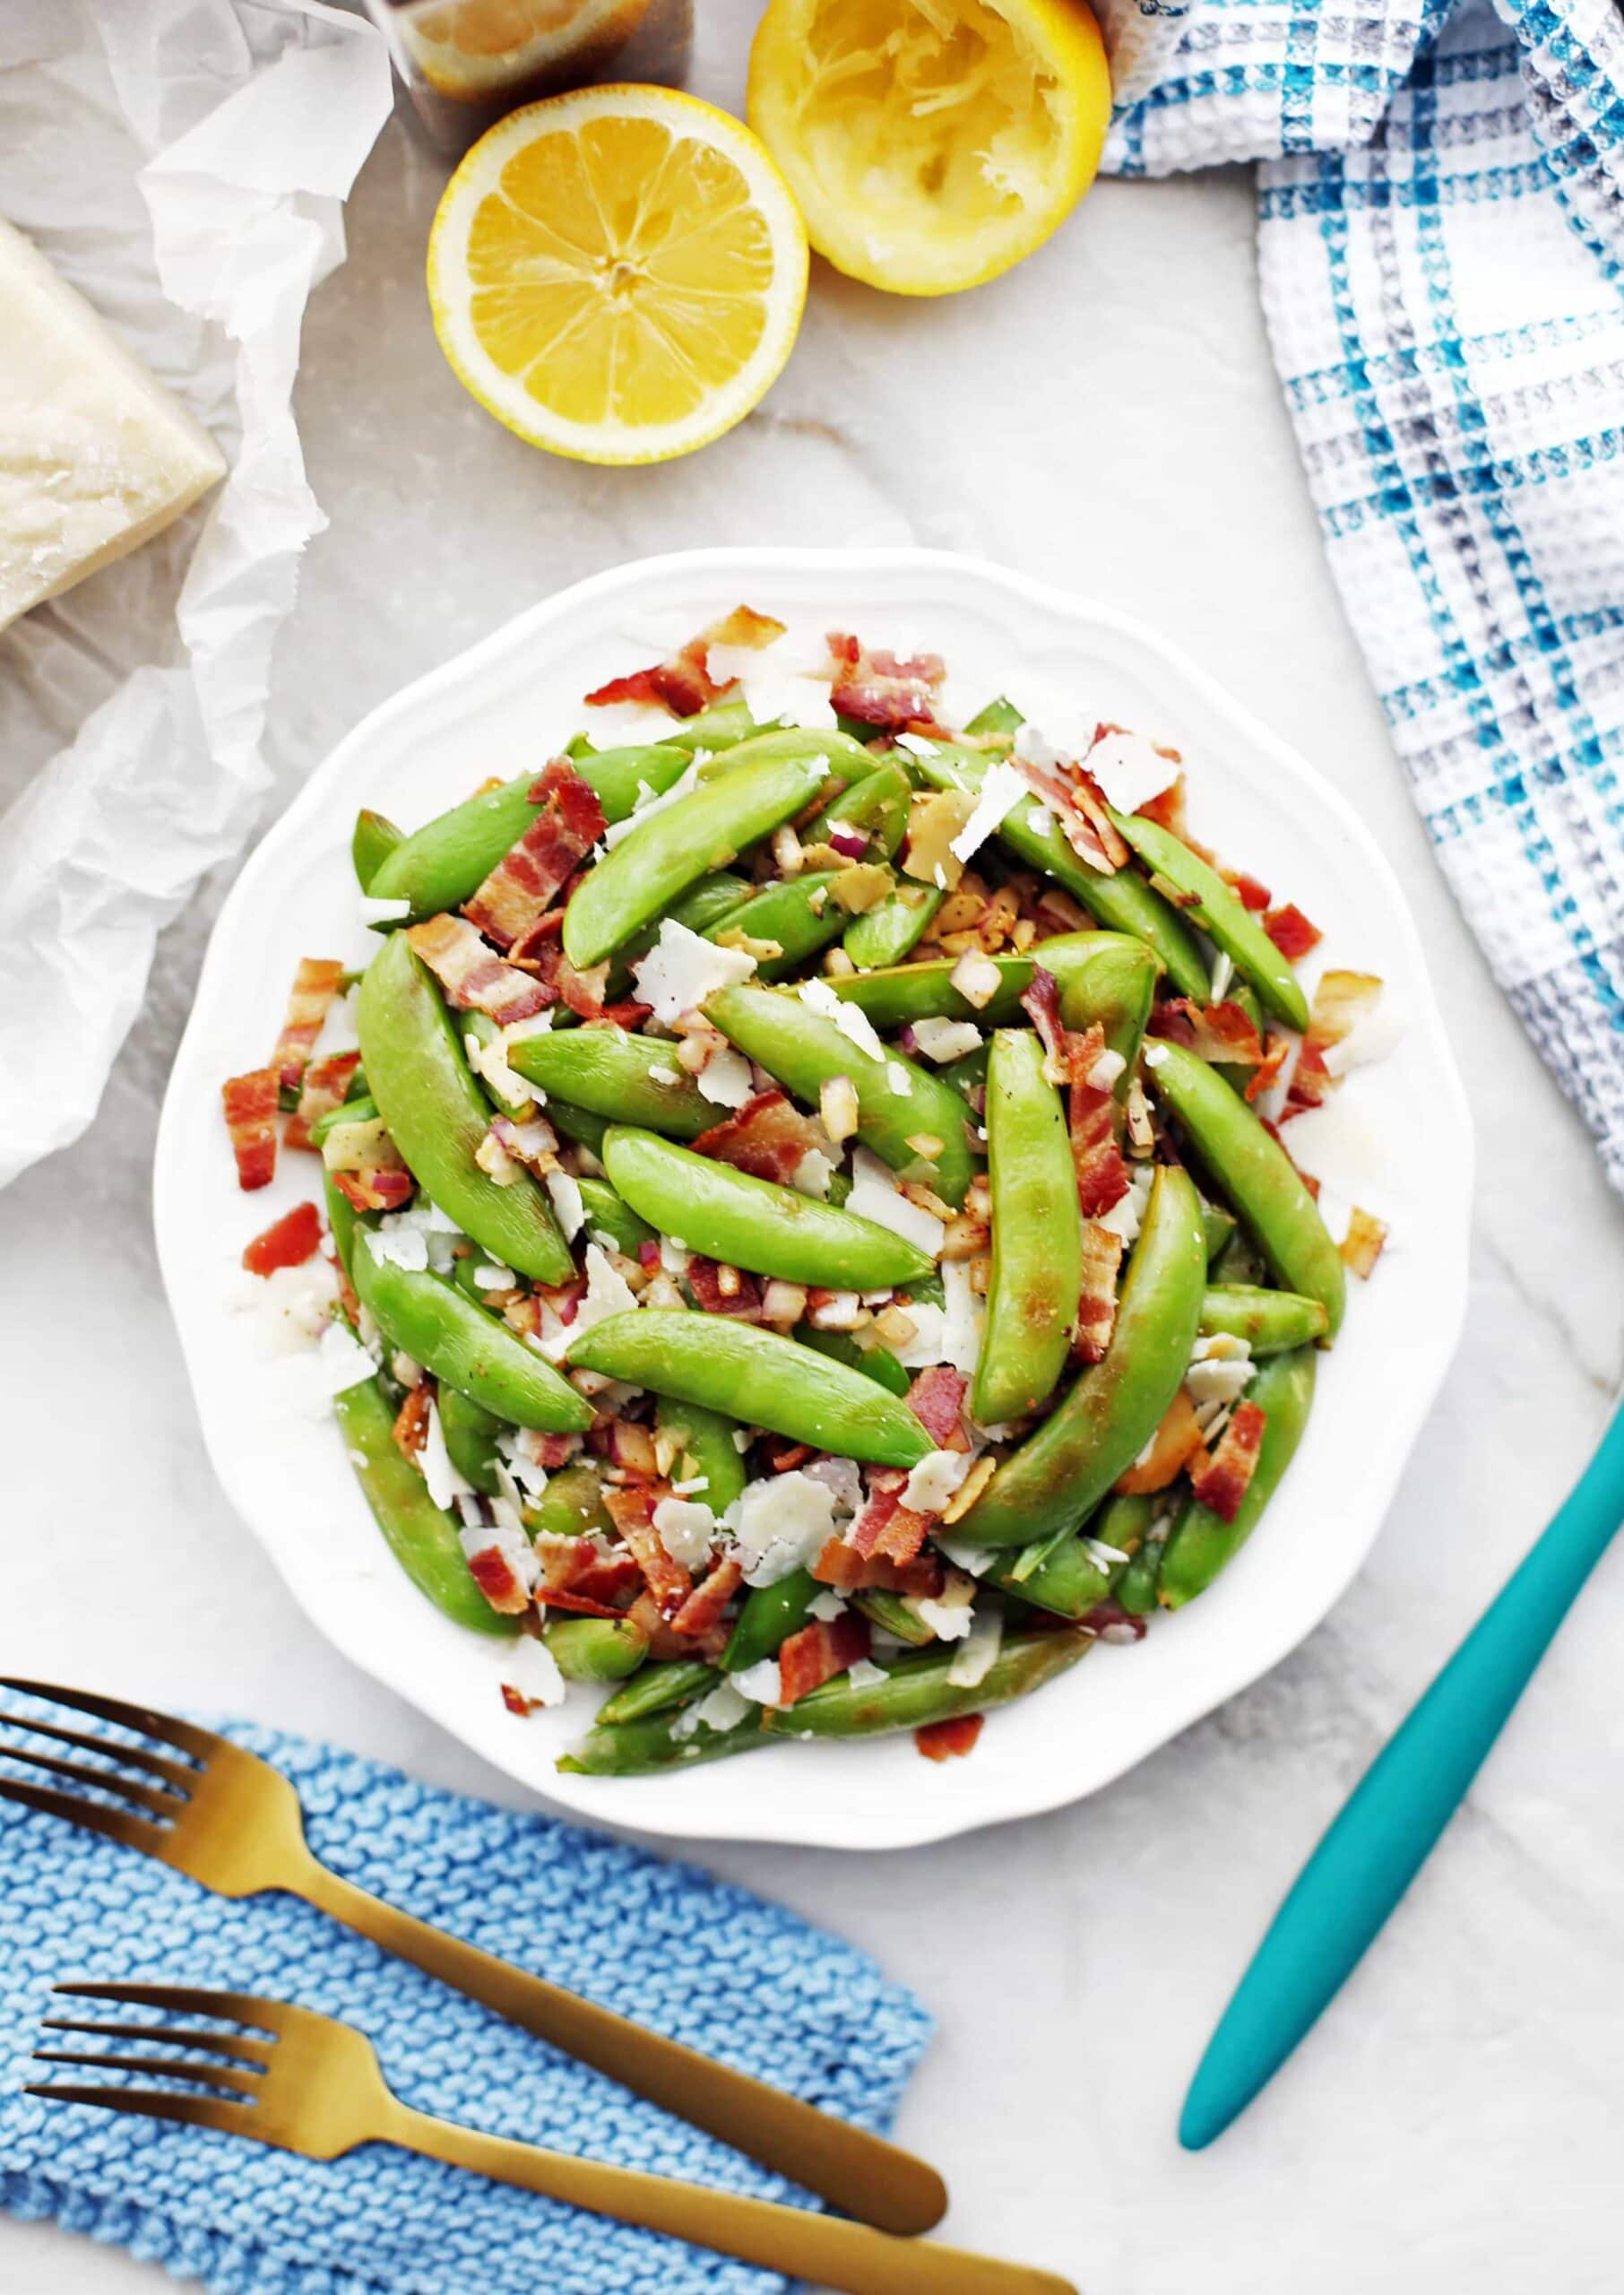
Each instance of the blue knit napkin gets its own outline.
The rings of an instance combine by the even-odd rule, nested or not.
[[[230,2135],[31,2100],[21,2092],[53,1983],[72,1979],[168,1980],[259,1992],[338,2015],[369,2034],[390,2083],[408,2103],[480,2129],[749,2195],[805,2200],[771,2174],[284,1896],[222,1901],[146,1857],[0,1802],[0,2205],[118,2244],[229,2295],[780,2295],[782,2278],[378,2145],[321,2165]],[[713,1877],[537,1814],[514,1813],[438,1789],[351,1754],[257,1728],[228,1725],[227,1734],[272,1761],[298,1787],[314,1851],[342,1875],[457,1935],[866,2127],[887,2129],[930,2031],[922,2007],[854,1949]]]
[[[1259,259],[1266,316],[1332,567],[1441,863],[1500,983],[1550,1067],[1595,1135],[1609,1178],[1624,1191],[1624,13],[1609,0],[1101,0],[1119,106],[1105,161],[1116,173],[1157,175],[1235,160],[1261,160]]]

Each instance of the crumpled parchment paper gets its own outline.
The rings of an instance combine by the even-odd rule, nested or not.
[[[365,21],[310,0],[4,0],[0,8],[0,212],[27,233],[129,346],[212,431],[231,463],[224,486],[155,541],[0,633],[0,1184],[86,1129],[143,995],[157,934],[210,869],[246,838],[270,775],[260,754],[273,638],[293,602],[299,550],[324,522],[307,483],[290,404],[304,307],[312,289],[343,260],[341,204],[392,106],[383,40]]]

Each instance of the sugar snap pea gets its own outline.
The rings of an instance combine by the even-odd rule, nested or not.
[[[937,1638],[932,1627],[923,1622],[901,1597],[880,1588],[857,1590],[851,1597],[852,1606],[872,1624],[903,1644],[914,1648],[925,1647]]]
[[[352,866],[362,894],[369,893],[373,879],[388,855],[405,841],[404,833],[384,815],[369,809],[363,809],[358,812],[350,845]]]
[[[412,833],[384,857],[367,889],[373,897],[408,900],[413,920],[462,906],[530,827],[536,815],[528,795],[543,769],[540,765],[513,780],[463,801]],[[629,816],[644,787],[661,794],[678,779],[692,762],[684,749],[668,744],[594,752],[576,767],[595,791],[609,822]]]
[[[563,1137],[585,1147],[596,1156],[610,1119],[590,1110],[576,1106],[549,1092],[547,1097],[546,1114],[556,1131]]]
[[[455,1519],[432,1502],[422,1476],[393,1441],[393,1412],[376,1379],[367,1378],[334,1397],[333,1408],[342,1440],[377,1525],[396,1559],[418,1589],[454,1623],[488,1635],[506,1636],[516,1631],[516,1621],[490,1608],[470,1572]]]
[[[1017,1584],[1014,1575],[1019,1555],[998,1555],[985,1573],[985,1582],[1019,1593],[1022,1600],[1074,1620],[1080,1620],[1110,1598],[1141,1546],[1161,1501],[1146,1495],[1115,1494],[1105,1502],[1084,1529],[1069,1537],[1049,1558]],[[1126,1560],[1110,1560],[1110,1554],[1126,1555]]]
[[[1214,1271],[1214,1264],[1225,1251],[1237,1231],[1237,1223],[1231,1214],[1217,1207],[1203,1202],[1203,1218],[1207,1245],[1209,1273]]]
[[[880,1344],[863,1348],[845,1332],[819,1329],[807,1323],[797,1328],[794,1335],[798,1341],[870,1378],[897,1396],[906,1396],[911,1387],[910,1374],[893,1352]]]
[[[842,1675],[783,1710],[768,1709],[762,1717],[768,1736],[851,1738],[911,1729],[962,1715],[989,1711],[1029,1694],[1087,1655],[1093,1636],[1056,1628],[1006,1638],[991,1669],[974,1688],[962,1687],[950,1681],[953,1650],[930,1650],[897,1660],[883,1681],[859,1687]]]
[[[1164,1529],[1158,1535],[1145,1537],[1116,1582],[1114,1599],[1128,1616],[1150,1617],[1155,1611],[1167,1546],[1166,1533]]]
[[[1239,1286],[1209,1286],[1204,1298],[1199,1328],[1203,1335],[1227,1334],[1248,1340],[1254,1356],[1271,1355],[1309,1345],[1327,1333],[1329,1317],[1322,1301],[1290,1292]]]
[[[742,985],[721,989],[706,1000],[705,1013],[736,1044],[797,1096],[816,1106],[824,1083],[848,1077],[857,1097],[859,1137],[885,1163],[905,1178],[923,1182],[952,1206],[961,1205],[977,1167],[965,1131],[964,1103],[948,1084],[896,1052],[877,1059],[793,992]],[[937,1152],[929,1156],[913,1143],[923,1136],[939,1144]]]
[[[1006,697],[998,695],[969,721],[965,730],[974,736],[998,734],[1012,741],[1024,721],[1022,711]]]
[[[1156,1173],[1143,1225],[1121,1292],[1113,1335],[1104,1358],[1084,1371],[1044,1424],[1003,1461],[985,1491],[963,1516],[958,1533],[971,1545],[1024,1547],[1015,1572],[1017,1584],[1032,1575],[1092,1511],[1144,1448],[1173,1399],[1190,1358],[1205,1285],[1205,1254],[1198,1195],[1187,1173],[1163,1165]]]
[[[825,841],[832,830],[842,826],[866,833],[871,848],[888,859],[899,849],[907,824],[913,784],[902,764],[890,758],[877,763],[870,757],[867,772],[851,783],[816,813],[802,830],[802,842],[812,846]]]
[[[583,1616],[549,1617],[541,1637],[566,1680],[580,1682],[625,1681],[644,1663],[649,1647],[646,1634],[630,1619],[605,1619]]]
[[[1067,1121],[1058,1089],[1045,1076],[1045,1047],[1033,1029],[1000,1029],[992,1036],[986,1107],[992,1206],[992,1252],[984,1332],[972,1391],[972,1416],[982,1425],[994,1425],[1029,1415],[1046,1400],[1066,1365],[1081,1291],[1082,1249],[1078,1185]]]
[[[739,1422],[721,1412],[662,1394],[657,1398],[656,1421],[659,1430],[681,1443],[678,1461],[670,1477],[674,1481],[702,1480],[704,1487],[687,1494],[704,1502],[719,1519],[743,1493],[747,1477],[745,1459],[735,1440]]]
[[[824,767],[824,779],[837,778],[849,784],[875,771],[877,759],[861,744],[837,732],[782,725],[755,730],[747,739],[707,758],[698,768],[701,780],[713,779],[739,767],[798,759],[808,759]]]
[[[921,1250],[878,1224],[700,1155],[642,1129],[612,1125],[605,1135],[601,1156],[610,1181],[622,1198],[661,1233],[680,1234],[687,1245],[725,1263],[798,1284],[851,1292],[883,1288],[930,1274],[933,1262]]]
[[[1282,1481],[1305,1431],[1313,1401],[1317,1357],[1312,1347],[1273,1356],[1262,1364],[1248,1388],[1248,1399],[1264,1409],[1265,1427],[1253,1476],[1232,1522],[1191,1498],[1181,1511],[1169,1540],[1162,1566],[1159,1592],[1162,1606],[1177,1609],[1203,1591],[1248,1537]]]
[[[488,1105],[471,1071],[460,1040],[436,987],[402,932],[385,940],[363,976],[358,1000],[358,1026],[367,1076],[380,1113],[409,1167],[431,1200],[496,1259],[541,1282],[556,1284],[569,1280],[575,1269],[541,1190],[527,1171],[500,1187],[475,1162],[475,1153],[488,1130]]]
[[[1266,1009],[1294,1029],[1306,1029],[1309,1020],[1308,1000],[1292,968],[1250,912],[1211,865],[1172,832],[1153,821],[1112,810],[1110,818],[1126,842],[1148,868],[1194,902],[1188,912],[1254,989]]]
[[[510,1045],[507,1058],[514,1070],[546,1092],[549,1104],[554,1096],[610,1122],[635,1124],[678,1138],[693,1139],[719,1121],[724,1112],[703,1096],[692,1076],[679,1064],[675,1045],[668,1041],[630,1034],[608,1023],[520,1039]]]
[[[379,1113],[376,1103],[368,1096],[354,1101],[346,1101],[318,1117],[309,1130],[312,1146],[320,1150],[330,1133],[344,1125],[376,1121]]]
[[[724,1730],[713,1730],[702,1721],[696,1728],[686,1728],[681,1710],[664,1710],[645,1718],[592,1728],[573,1753],[562,1756],[555,1765],[561,1773],[607,1776],[644,1775],[694,1766],[756,1749],[766,1743],[758,1710],[752,1707],[741,1719]]]
[[[882,903],[849,921],[842,937],[842,948],[861,972],[900,965],[922,938],[947,896],[944,890],[906,879]]]
[[[707,1693],[722,1678],[715,1667],[695,1660],[677,1659],[648,1663],[600,1704],[594,1721],[603,1727],[645,1719],[659,1713],[678,1710]]]
[[[735,933],[752,942],[779,944],[780,956],[758,957],[756,977],[770,982],[803,970],[808,959],[842,933],[850,919],[830,893],[838,871],[821,870],[779,881],[734,905],[704,927],[704,937],[721,943]]]
[[[762,731],[752,717],[747,704],[742,700],[717,704],[686,719],[678,721],[662,736],[662,741],[694,751],[704,748],[714,751],[734,747]]]
[[[613,953],[698,879],[729,865],[734,858],[791,817],[810,798],[826,774],[819,755],[739,766],[636,824],[583,879],[564,913],[564,951],[577,966],[589,967]]]
[[[442,1431],[451,1462],[477,1492],[494,1497],[500,1488],[497,1438],[503,1422],[450,1382],[440,1387],[437,1401]]]
[[[544,1492],[524,1508],[525,1524],[534,1533],[572,1539],[612,1531],[612,1521],[603,1503],[603,1485],[594,1468],[579,1462],[549,1475]]]
[[[750,1589],[721,1660],[726,1672],[744,1671],[776,1655],[786,1640],[808,1623],[812,1604],[825,1589],[803,1568],[773,1585]]]
[[[1053,815],[1033,799],[1021,799],[1006,817],[996,834],[1017,859],[1053,878],[1104,927],[1134,935],[1153,948],[1179,992],[1205,1004],[1208,994],[1208,976],[1200,948],[1179,912],[1131,868],[1106,873],[1094,870],[1075,853]],[[944,745],[916,762],[920,775],[933,786],[979,791],[989,762],[984,754]]]
[[[1328,1315],[1328,1336],[1335,1335],[1345,1307],[1345,1269],[1311,1195],[1286,1152],[1211,1066],[1185,1046],[1161,1041],[1148,1049],[1145,1063],[1151,1089],[1189,1140],[1194,1150],[1283,1285],[1322,1303]]]
[[[576,1180],[585,1217],[584,1231],[590,1241],[606,1240],[624,1256],[635,1258],[643,1243],[654,1240],[654,1231],[623,1200],[609,1183],[584,1174]]]
[[[906,1405],[861,1375],[761,1327],[688,1311],[650,1308],[610,1315],[590,1328],[570,1346],[570,1360],[579,1367],[732,1414],[742,1423],[760,1425],[815,1448],[868,1462],[911,1468],[933,1447],[924,1428]]]

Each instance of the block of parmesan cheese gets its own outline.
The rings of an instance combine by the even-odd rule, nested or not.
[[[206,431],[112,335],[89,305],[59,277],[25,237],[0,221],[0,627],[158,533],[224,475],[225,461]]]

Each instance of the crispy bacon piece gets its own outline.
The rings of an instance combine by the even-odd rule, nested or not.
[[[618,1609],[626,1598],[633,1597],[643,1582],[641,1572],[632,1555],[604,1555],[594,1551],[590,1558],[569,1581],[569,1590],[583,1598],[592,1598]]]
[[[620,1536],[639,1564],[646,1585],[666,1620],[673,1620],[693,1590],[691,1572],[669,1555],[652,1520],[655,1507],[668,1488],[656,1483],[604,1488],[603,1502]]]
[[[549,1000],[537,982],[495,954],[471,922],[462,917],[444,913],[407,929],[407,940],[444,986],[448,1002],[458,1009],[477,1009],[505,1026],[542,1010]]]
[[[467,902],[462,914],[488,938],[504,950],[525,940],[583,860],[604,834],[605,819],[598,796],[566,756],[552,758],[530,791],[530,801],[539,808],[536,818]]]
[[[703,1636],[717,1624],[743,1581],[742,1564],[731,1556],[713,1568],[671,1619],[671,1630],[678,1636],[691,1640]]]
[[[1129,1175],[1116,1133],[1116,1105],[1110,1094],[1080,1083],[1074,1083],[1069,1092],[1069,1122],[1072,1156],[1077,1176],[1080,1207],[1085,1221],[1095,1221],[1114,1207],[1128,1191]]]
[[[1165,828],[1182,841],[1187,841],[1186,777],[1181,771],[1171,784],[1148,799],[1136,810],[1136,815]]]
[[[690,1259],[687,1271],[687,1281],[700,1307],[705,1312],[728,1316],[742,1321],[760,1323],[763,1307],[761,1286],[755,1277],[695,1252]]]
[[[1257,1026],[1243,1007],[1226,1000],[1202,1009],[1187,998],[1175,998],[1158,1007],[1151,1022],[1151,1034],[1187,1045],[1208,1062],[1257,1066],[1265,1059],[1264,1048]]]
[[[277,1152],[276,1120],[280,1099],[280,1075],[273,1066],[231,1078],[221,1087],[222,1105],[236,1161],[239,1187],[246,1192],[268,1184],[274,1175]]]
[[[961,1416],[968,1383],[962,1374],[949,1365],[934,1365],[915,1374],[906,1399],[909,1406],[939,1448],[965,1449],[969,1447],[961,1427]]]
[[[1347,1037],[1375,1009],[1384,985],[1378,976],[1333,969],[1324,974],[1315,991],[1308,1029],[1302,1039],[1298,1062],[1287,1092],[1285,1113],[1288,1116],[1323,1104],[1341,1078],[1330,1068],[1326,1054]]]
[[[893,732],[911,728],[935,730],[935,711],[938,690],[946,674],[945,663],[937,654],[923,654],[899,661],[892,652],[867,649],[854,635],[830,631],[827,637],[832,666],[831,699],[836,710],[852,720]]]
[[[860,1613],[848,1611],[832,1622],[814,1621],[790,1637],[779,1650],[782,1706],[790,1706],[868,1655],[870,1645],[868,1623]]]
[[[336,1052],[311,1064],[305,1071],[297,1108],[284,1127],[284,1145],[290,1149],[312,1148],[311,1129],[318,1119],[343,1104],[360,1057],[358,1049]]]
[[[556,911],[541,919],[538,928],[514,953],[523,954],[541,1004],[562,1003],[587,1021],[610,1018],[622,1026],[634,1026],[650,1009],[628,1000],[611,1008],[605,1003],[605,992],[610,967],[607,959],[586,970],[577,968],[565,952],[551,928],[562,914]]]
[[[867,1504],[850,1529],[851,1549],[864,1562],[877,1558],[902,1567],[912,1563],[920,1554],[935,1518],[903,1505],[901,1494],[907,1480],[906,1473],[897,1469],[877,1469],[870,1473]]]
[[[280,1087],[290,1091],[298,1088],[331,1005],[341,983],[344,967],[338,960],[304,958],[298,965],[282,1026],[271,1063],[277,1072]]]
[[[1276,1035],[1270,1038],[1263,1060],[1247,1083],[1244,1096],[1248,1103],[1253,1102],[1273,1087],[1287,1057],[1289,1047],[1288,1038]]]
[[[1291,962],[1300,961],[1317,945],[1323,935],[1294,904],[1288,903],[1267,910],[1264,916],[1264,929],[1277,948]]]
[[[494,1544],[467,1556],[469,1569],[478,1587],[490,1606],[502,1615],[519,1615],[530,1608],[531,1597],[502,1549]]]
[[[242,1264],[248,1272],[265,1277],[276,1270],[305,1264],[318,1250],[322,1234],[321,1217],[314,1201],[300,1202],[249,1243],[242,1254]]]
[[[1148,1494],[1168,1488],[1203,1448],[1201,1429],[1195,1406],[1188,1390],[1181,1385],[1147,1447],[1147,1454],[1136,1460],[1119,1479],[1112,1488],[1119,1494]]]
[[[949,1718],[919,1727],[914,1733],[917,1750],[927,1759],[938,1763],[952,1758],[966,1757],[973,1751],[984,1726],[985,1716],[980,1713]]]
[[[1266,1422],[1266,1414],[1257,1403],[1243,1400],[1236,1407],[1214,1451],[1209,1456],[1202,1451],[1189,1468],[1190,1485],[1197,1502],[1232,1523],[1252,1478]]]
[[[410,1173],[403,1169],[373,1168],[356,1172],[334,1171],[329,1173],[333,1184],[344,1194],[355,1209],[361,1212],[394,1210],[402,1207],[414,1191],[415,1182]]]
[[[827,1153],[830,1143],[818,1123],[795,1108],[782,1091],[773,1087],[749,1098],[737,1113],[707,1130],[691,1143],[694,1152],[726,1163],[748,1174],[788,1185],[807,1154],[814,1149]]]
[[[1055,816],[1067,843],[1088,866],[1105,875],[1114,873],[1128,862],[1128,847],[1110,819],[1107,801],[1098,784],[1082,765],[1075,763],[1065,768],[1033,766],[1016,758],[1011,761],[1034,793]]]
[[[1386,1225],[1359,1206],[1354,1206],[1352,1211],[1348,1231],[1340,1248],[1340,1255],[1352,1272],[1362,1278],[1369,1278],[1382,1251],[1388,1231]]]
[[[941,1593],[945,1581],[945,1569],[940,1558],[933,1552],[922,1552],[908,1563],[900,1564],[881,1555],[864,1556],[840,1537],[831,1538],[810,1567],[813,1578],[842,1592],[875,1589],[931,1598]]]
[[[407,1391],[392,1426],[393,1439],[403,1456],[414,1461],[422,1450],[426,1440],[429,1406],[432,1400],[432,1389],[425,1382]]]
[[[1268,908],[1271,897],[1269,888],[1248,872],[1225,870],[1224,878],[1246,908],[1254,914],[1260,914]]]
[[[558,1608],[572,1614],[613,1620],[623,1615],[621,1609],[571,1587],[544,1586],[539,1588],[534,1598],[539,1606]]]
[[[1093,1218],[1082,1225],[1083,1277],[1077,1318],[1074,1329],[1073,1350],[1084,1362],[1096,1362],[1103,1358],[1113,1333],[1117,1310],[1116,1280],[1124,1248],[1122,1238]]]
[[[737,679],[719,685],[711,677],[707,660],[712,645],[762,649],[783,635],[787,625],[742,604],[686,643],[674,655],[656,665],[609,681],[583,697],[588,706],[623,702],[637,702],[664,706],[679,717],[693,716],[735,688]]]
[[[782,1474],[798,1469],[816,1455],[812,1446],[805,1443],[790,1443],[767,1448],[767,1462],[770,1471],[774,1474]]]

